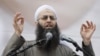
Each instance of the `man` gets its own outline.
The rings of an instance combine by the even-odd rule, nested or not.
[[[60,42],[60,33],[57,23],[57,16],[55,11],[52,7],[47,5],[42,5],[44,6],[40,6],[37,10],[35,14],[35,21],[37,26],[36,33],[36,40],[34,41],[25,41],[23,37],[21,36],[23,29],[24,22],[24,18],[20,16],[22,15],[19,13],[16,14],[14,18],[14,24],[13,24],[15,31],[14,35],[13,35],[5,49],[3,53],[3,56],[7,56],[9,53],[13,53],[23,49],[30,45],[31,45],[43,39],[47,39],[46,35],[49,31],[50,33],[49,32],[49,36],[51,32],[52,37],[50,38],[49,39],[49,40],[41,42],[42,43],[39,43],[33,47],[32,47],[28,49],[23,52],[16,55],[14,56],[77,56],[77,54],[71,50],[68,46],[61,43]],[[89,54],[90,54],[90,56],[95,56],[92,48],[91,41],[92,34],[93,34],[96,28],[95,24],[91,23],[93,22],[86,21],[86,24],[82,24],[80,33],[82,37],[83,40],[82,44],[83,50],[84,50]],[[89,56],[89,55],[88,55],[84,53],[83,52],[84,56]]]

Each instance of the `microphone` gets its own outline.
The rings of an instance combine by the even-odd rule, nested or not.
[[[79,50],[86,54],[88,56],[92,56],[94,55],[90,54],[79,46],[76,41],[75,41],[72,39],[68,37],[66,37],[66,36],[61,34],[60,36],[60,40],[63,40],[73,44],[76,48],[76,51],[80,51]]]
[[[74,40],[70,38],[65,36],[66,35],[61,34],[60,37],[61,40],[64,40],[70,43],[76,43],[76,41],[74,41]]]
[[[77,43],[77,42],[72,39],[68,37],[66,37],[66,36],[61,34],[60,36],[60,40],[65,41],[66,41],[73,44],[76,48],[76,51],[80,50],[83,51],[81,47],[80,49],[80,47]]]
[[[42,44],[40,43],[47,40],[44,39],[42,39],[38,41],[30,45],[29,45],[26,47],[20,50],[16,51],[11,50],[6,56],[15,56],[17,54],[21,53],[30,48],[33,47],[38,44]]]
[[[46,42],[47,44],[49,40],[52,39],[53,36],[51,32],[49,31],[48,31],[45,36],[46,36]]]

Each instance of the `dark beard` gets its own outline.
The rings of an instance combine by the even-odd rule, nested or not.
[[[39,48],[38,46],[39,49],[51,50],[55,49],[58,45],[60,40],[59,36],[60,34],[59,29],[57,23],[56,26],[54,28],[50,29],[49,30],[52,34],[53,36],[46,44],[46,41],[44,41],[40,44],[38,44]],[[47,29],[46,31],[43,27],[42,29],[42,26],[38,23],[36,31],[36,41],[43,40],[41,39],[46,39],[46,37],[45,36],[48,31]]]

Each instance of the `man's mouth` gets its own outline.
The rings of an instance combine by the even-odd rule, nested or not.
[[[50,25],[46,25],[45,28],[48,28],[46,29],[51,28],[54,26]]]

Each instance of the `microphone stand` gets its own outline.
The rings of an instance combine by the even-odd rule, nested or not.
[[[21,50],[15,51],[14,52],[12,51],[7,54],[7,56],[15,56],[17,54],[21,53],[30,48],[35,46],[35,45],[39,44],[46,39],[43,39],[38,41],[34,44],[30,45],[25,48]]]
[[[77,53],[79,50],[83,52],[84,54],[88,56],[92,56],[93,55],[89,54],[83,49],[75,42],[69,42],[72,43],[76,48]]]

